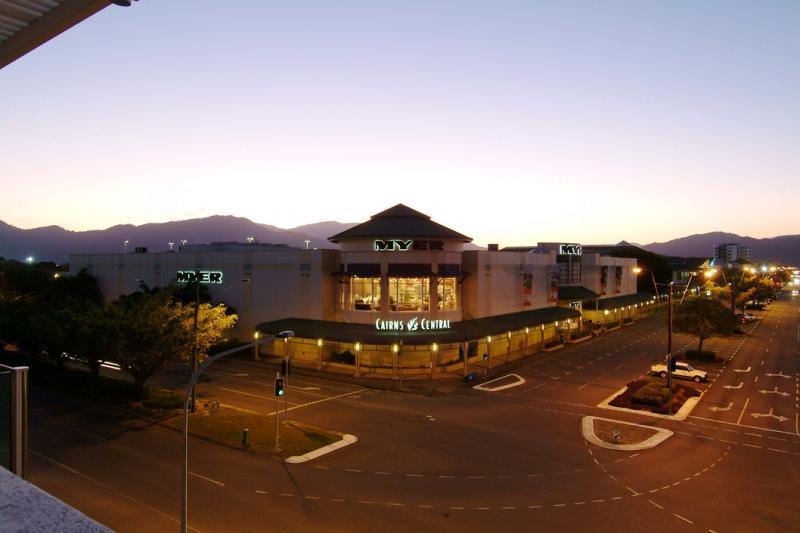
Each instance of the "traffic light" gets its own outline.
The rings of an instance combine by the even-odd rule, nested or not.
[[[285,392],[284,387],[284,379],[280,377],[279,377],[275,379],[275,396],[278,397],[283,396]]]
[[[669,368],[670,372],[675,372],[677,367],[677,358],[674,356],[670,356],[669,361]]]

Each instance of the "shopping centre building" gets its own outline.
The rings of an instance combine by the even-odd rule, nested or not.
[[[636,293],[636,260],[584,252],[578,243],[541,243],[535,246],[499,250],[494,244],[487,250],[464,249],[471,238],[432,221],[430,217],[400,204],[330,238],[332,249],[302,249],[256,243],[221,243],[185,246],[175,251],[151,253],[140,249],[133,253],[76,255],[70,257],[71,273],[86,269],[98,279],[104,298],[113,299],[136,290],[142,283],[154,287],[191,282],[198,274],[214,300],[234,308],[240,317],[234,335],[243,340],[290,329],[296,337],[261,346],[261,353],[291,356],[296,363],[363,374],[377,373],[397,376],[418,373],[467,372],[470,362],[492,364],[556,347],[562,341],[626,324],[648,312],[653,302],[649,294]]]

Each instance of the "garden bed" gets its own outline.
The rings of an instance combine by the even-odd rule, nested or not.
[[[690,386],[673,381],[672,389],[673,393],[670,401],[669,390],[666,386],[664,378],[650,376],[646,378],[630,382],[622,393],[609,402],[609,406],[645,411],[660,414],[675,414],[689,398],[700,396],[700,392]]]
[[[659,433],[655,429],[643,427],[641,425],[629,424],[624,422],[595,418],[593,421],[593,428],[596,436],[601,440],[608,443],[627,445],[628,444],[639,444]],[[614,430],[619,430],[619,440],[614,439]]]

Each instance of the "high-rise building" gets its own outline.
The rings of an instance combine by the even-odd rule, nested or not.
[[[740,245],[737,243],[724,243],[714,246],[714,257],[716,262],[729,263],[733,263],[739,261],[749,262],[750,258],[749,247]]]

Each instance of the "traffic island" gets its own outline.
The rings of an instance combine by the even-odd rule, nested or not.
[[[602,448],[624,451],[642,450],[652,448],[663,442],[674,434],[670,430],[614,420],[590,416],[582,418],[582,432],[585,439],[589,442]]]
[[[211,406],[189,416],[189,434],[228,446],[241,449],[264,455],[275,455],[275,418],[237,409]],[[279,457],[301,456],[340,441],[344,438],[342,433],[326,430],[307,424],[291,420],[279,422]],[[166,425],[182,431],[183,418],[179,416],[166,421]]]
[[[699,401],[702,393],[690,386],[674,382],[672,383],[672,395],[664,382],[664,378],[649,376],[630,383],[599,404],[597,407],[677,420],[684,420]]]

